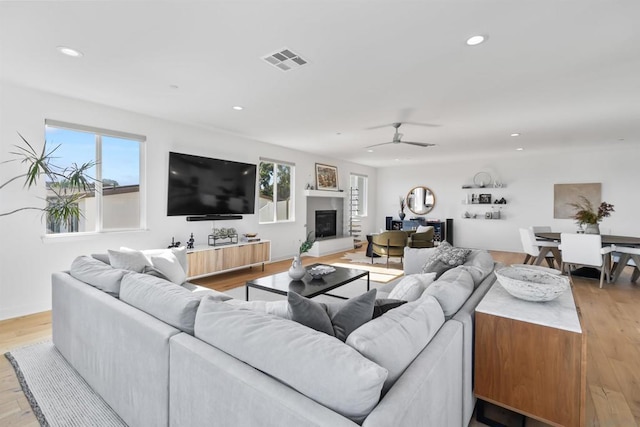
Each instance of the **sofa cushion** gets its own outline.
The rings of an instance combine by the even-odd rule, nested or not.
[[[189,290],[183,287],[159,278],[144,274],[130,273],[123,278],[120,290],[120,299],[128,304],[137,308],[193,336],[196,312],[200,303],[201,296],[192,294]]]
[[[405,275],[422,273],[422,269],[427,259],[429,259],[436,250],[438,248],[415,248],[405,247],[404,252],[403,264],[404,268]]]
[[[445,272],[441,277],[425,290],[425,294],[435,297],[442,308],[444,315],[448,318],[456,313],[469,297],[472,293],[474,289],[474,283],[471,275],[462,265],[456,268]]]
[[[426,261],[422,269],[423,274],[424,273],[436,272],[436,278],[440,277],[445,271],[463,264],[471,250],[467,249],[454,247],[445,241],[438,246],[435,251]]]
[[[151,255],[150,258],[153,267],[161,272],[170,282],[181,285],[185,282],[187,277],[185,271],[174,253],[166,251],[157,255]]]
[[[463,265],[466,271],[470,273],[473,279],[475,288],[494,270],[494,261],[490,253],[485,250],[473,249],[468,255]]]
[[[153,266],[142,253],[143,252],[132,250],[110,250],[108,251],[111,267],[133,271],[141,274],[147,266]]]
[[[408,301],[414,301],[418,299],[429,285],[434,282],[437,273],[426,273],[424,274],[414,274],[406,276],[392,289],[388,296],[389,299],[396,299]]]
[[[130,271],[114,268],[92,257],[86,256],[78,256],[72,263],[70,269],[70,275],[77,279],[101,290],[117,298],[119,296],[122,278]]]
[[[404,300],[389,299],[385,298],[386,299],[376,299],[375,302],[373,315],[373,319],[377,318],[381,316],[385,313],[390,310],[398,307],[408,302]]]
[[[91,254],[91,257],[104,263],[108,265],[110,265],[110,262],[108,253],[93,253],[95,254]]]
[[[151,257],[153,256],[162,255],[167,253],[171,253],[176,256],[180,264],[185,272],[188,271],[187,253],[185,245],[177,248],[155,249],[147,249],[141,251],[147,258],[150,263],[152,263]],[[129,249],[127,248],[121,247],[120,250]]]
[[[435,298],[431,296],[424,296],[419,299],[392,310],[360,327],[348,337],[346,343],[354,348],[363,355],[388,370],[389,374],[384,386],[385,392],[390,388],[427,344],[444,323],[444,315],[440,306]]]
[[[287,300],[271,301],[261,301],[257,300],[253,301],[245,301],[233,299],[229,299],[225,301],[228,304],[241,309],[245,309],[273,315],[286,319],[292,320],[292,316],[289,304]],[[216,300],[220,301],[222,300],[218,299]]]
[[[362,325],[372,319],[376,293],[376,288],[372,290],[343,302],[325,304],[316,302],[292,292],[288,292],[288,299],[292,320],[316,330],[334,336],[344,342],[349,334]]]
[[[361,422],[377,404],[383,384],[387,376],[386,370],[361,355],[352,348],[326,334],[314,331],[300,324],[274,316],[250,310],[245,310],[205,297],[202,301],[196,317],[195,336],[205,342],[271,376],[321,404],[357,422]]]

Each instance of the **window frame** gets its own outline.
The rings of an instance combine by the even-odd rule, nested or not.
[[[273,217],[271,221],[265,222],[260,219],[260,213],[258,212],[258,221],[259,225],[286,223],[295,222],[295,163],[268,158],[260,157],[258,165],[258,192],[257,196],[260,201],[261,196],[260,181],[260,168],[262,163],[269,163],[273,164],[274,173],[273,196],[272,201],[275,205]],[[278,220],[277,213],[277,174],[279,165],[290,167],[290,186],[289,193],[290,191],[289,210],[289,218],[284,220]],[[261,208],[258,205],[258,211]]]
[[[47,233],[47,227],[48,219],[45,223],[44,238],[62,238],[76,236],[83,236],[95,234],[143,231],[147,229],[146,178],[146,136],[137,134],[60,121],[51,119],[45,119],[45,142],[47,134],[47,127],[57,128],[77,132],[92,133],[95,139],[94,143],[96,168],[94,195],[96,199],[96,215],[94,229],[90,231],[57,233]],[[103,210],[102,165],[102,137],[110,137],[135,141],[139,143],[139,189],[139,222],[137,227],[123,228],[103,228]]]
[[[362,202],[364,213],[362,213],[358,209],[358,213],[354,215],[361,218],[366,218],[368,215],[368,176],[360,173],[350,172],[349,182],[350,188],[354,187],[352,184],[354,178],[358,179],[363,179],[364,187],[364,192],[358,185],[358,191],[359,201],[363,201]]]

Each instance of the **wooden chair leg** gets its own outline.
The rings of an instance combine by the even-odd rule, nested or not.
[[[605,267],[604,264],[601,268],[600,281],[599,287],[602,288],[603,286],[603,281],[605,273]]]
[[[638,266],[634,268],[631,278],[631,281],[635,283],[640,277],[640,266]]]
[[[528,264],[529,260],[533,257],[531,255],[527,254],[523,262],[523,264]]]
[[[553,258],[546,257],[546,259],[545,257],[547,263],[550,268],[555,268],[553,261]]]

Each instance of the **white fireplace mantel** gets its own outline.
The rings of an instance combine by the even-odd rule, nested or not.
[[[305,196],[308,197],[321,197],[338,198],[342,198],[342,199],[346,198],[346,192],[335,191],[317,190],[305,190]]]

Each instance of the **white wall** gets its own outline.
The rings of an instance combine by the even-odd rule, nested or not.
[[[436,205],[427,218],[454,218],[454,243],[460,246],[522,252],[518,231],[519,227],[538,225],[550,225],[554,231],[574,231],[578,228],[572,219],[553,219],[554,183],[602,183],[602,199],[615,205],[615,212],[600,224],[601,232],[605,234],[640,236],[640,142],[618,142],[614,144],[608,144],[601,150],[570,152],[560,149],[552,154],[532,151],[517,152],[497,158],[456,160],[439,163],[378,169],[378,194],[376,227],[384,227],[384,216],[398,217],[398,197],[406,194],[413,187],[420,185],[428,186],[436,194]],[[484,213],[489,208],[482,205],[462,205],[466,193],[492,193],[506,199],[508,203],[502,209],[504,220],[462,219],[461,214],[466,210]],[[472,184],[473,176],[480,171],[487,171],[507,186],[499,189],[489,188],[484,189],[461,190],[463,184]],[[414,214],[406,211],[408,219]]]
[[[147,192],[141,196],[147,200],[147,231],[107,233],[68,237],[43,237],[45,228],[39,212],[31,211],[0,218],[0,320],[50,309],[50,276],[52,272],[68,269],[75,256],[105,251],[110,248],[125,246],[136,248],[166,247],[173,237],[185,243],[193,231],[197,245],[206,243],[213,222],[187,222],[184,217],[166,217],[168,151],[174,151],[257,164],[261,156],[295,163],[295,221],[288,223],[258,225],[258,215],[245,215],[244,220],[216,222],[215,227],[234,227],[241,233],[253,231],[258,232],[261,238],[272,240],[272,260],[292,257],[305,236],[306,206],[304,187],[307,182],[313,183],[315,162],[338,166],[340,187],[347,190],[351,171],[370,176],[371,188],[375,188],[376,169],[334,159],[311,156],[305,153],[209,130],[170,122],[112,108],[4,84],[0,88],[0,162],[8,159],[14,145],[20,142],[18,131],[39,150],[44,142],[44,118],[146,135],[146,172]],[[31,191],[24,190],[18,182],[0,190],[0,212],[27,206],[44,206],[39,197],[45,197],[44,187]],[[0,165],[0,183],[24,171],[18,163]],[[364,230],[373,229],[374,209],[363,225]],[[375,194],[369,194],[371,206],[376,206]]]

